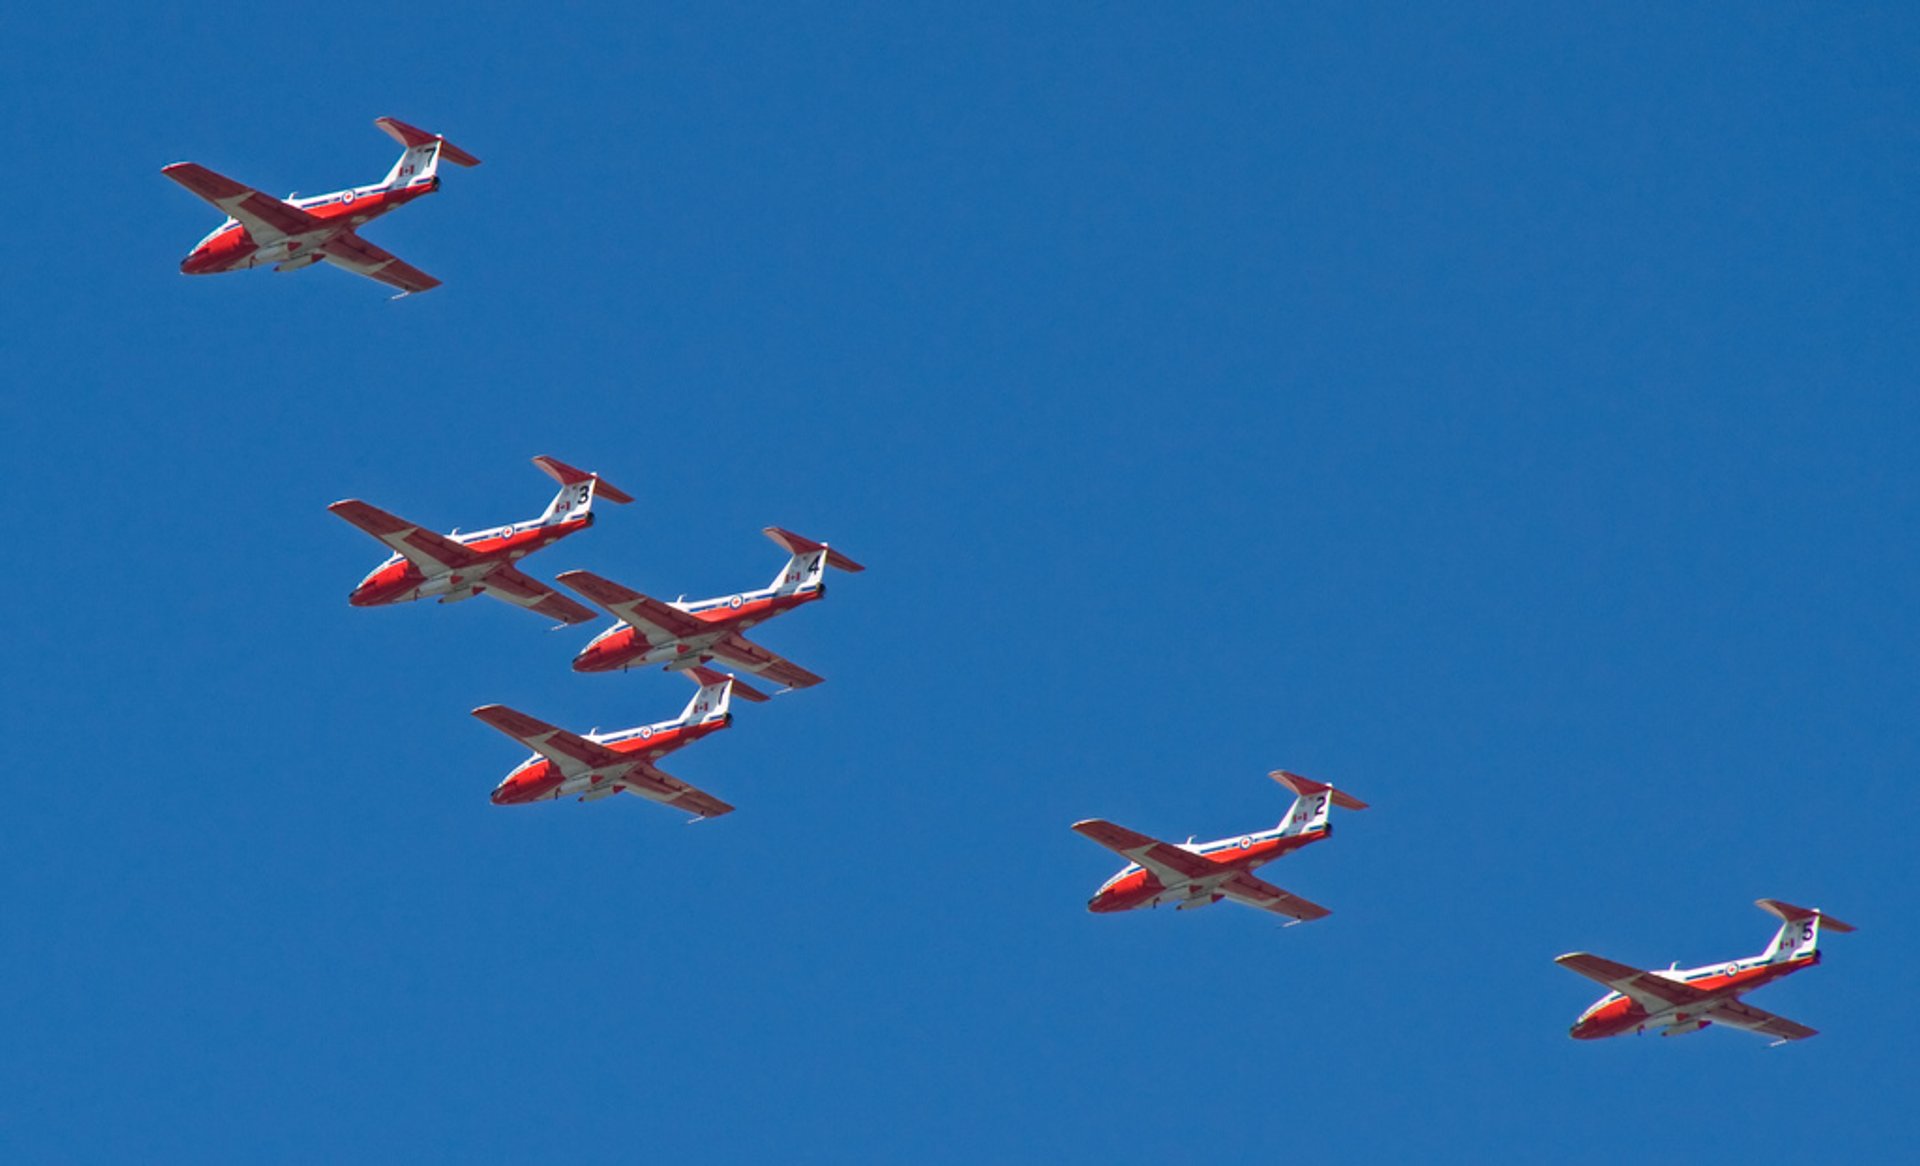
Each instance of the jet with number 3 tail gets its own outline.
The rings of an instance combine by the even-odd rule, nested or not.
[[[590,572],[578,570],[562,573],[556,579],[612,613],[621,622],[592,639],[573,661],[575,671],[598,672],[662,665],[671,670],[717,661],[791,689],[819,684],[822,678],[746,639],[743,633],[765,620],[825,596],[824,571],[829,566],[846,572],[862,572],[863,566],[828,546],[775,526],[762,532],[790,555],[788,561],[767,587],[704,600],[666,602],[648,597]]]
[[[433,597],[446,604],[485,594],[570,625],[596,619],[593,611],[518,570],[514,563],[528,555],[592,524],[595,498],[626,504],[633,498],[595,475],[543,455],[532,459],[535,465],[560,483],[560,490],[539,518],[468,533],[439,534],[354,498],[334,503],[328,509],[389,547],[394,554],[368,574],[348,597],[353,606],[379,606]]]
[[[1691,969],[1641,970],[1581,951],[1559,956],[1555,962],[1610,989],[1609,993],[1584,1011],[1569,1030],[1574,1039],[1594,1039],[1657,1029],[1664,1037],[1696,1032],[1716,1023],[1772,1037],[1774,1045],[1818,1035],[1816,1030],[1740,1002],[1739,997],[1763,985],[1819,963],[1818,938],[1823,927],[1842,934],[1856,929],[1815,909],[1802,908],[1775,899],[1759,899],[1755,904],[1783,921],[1769,946],[1758,955]]]
[[[679,717],[672,720],[609,733],[574,734],[502,705],[489,705],[474,709],[472,715],[533,750],[535,755],[514,769],[491,794],[491,800],[500,806],[575,796],[586,802],[624,792],[687,811],[700,819],[731,813],[734,807],[658,769],[654,763],[663,756],[731,725],[730,700],[733,695],[759,703],[768,697],[731,676],[696,667],[686,673],[700,688]]]
[[[196,245],[180,266],[185,275],[213,274],[266,266],[280,272],[296,271],[323,261],[398,289],[401,296],[437,287],[442,282],[361,238],[355,228],[440,188],[438,165],[443,161],[466,167],[479,166],[479,160],[442,138],[390,117],[380,117],[374,124],[403,145],[403,154],[382,181],[314,197],[278,199],[190,161],[165,166],[161,172],[229,217]]]
[[[1129,859],[1129,865],[1103,883],[1088,904],[1090,912],[1108,913],[1172,903],[1179,909],[1205,906],[1225,899],[1289,917],[1292,922],[1310,921],[1330,914],[1326,908],[1258,879],[1250,872],[1299,848],[1330,836],[1329,808],[1366,809],[1366,803],[1326,785],[1282,770],[1269,776],[1295,794],[1295,800],[1277,826],[1261,832],[1204,843],[1175,844],[1161,841],[1098,818],[1075,823],[1073,830]]]

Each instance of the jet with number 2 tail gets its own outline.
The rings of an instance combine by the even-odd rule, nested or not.
[[[700,688],[678,718],[610,733],[574,734],[502,705],[486,705],[472,711],[475,717],[533,750],[535,755],[514,769],[493,792],[490,799],[501,806],[576,796],[586,802],[624,792],[687,811],[699,819],[729,814],[735,807],[659,770],[654,763],[669,753],[731,725],[730,700],[733,695],[756,702],[768,700],[766,695],[731,677],[702,667],[686,672]]]
[[[1584,1011],[1569,1030],[1574,1039],[1593,1039],[1658,1029],[1663,1037],[1698,1032],[1716,1023],[1772,1037],[1774,1045],[1818,1035],[1816,1030],[1743,1003],[1739,997],[1763,985],[1819,963],[1818,941],[1822,927],[1842,934],[1856,929],[1815,909],[1802,908],[1775,899],[1759,899],[1755,904],[1783,922],[1767,949],[1758,955],[1690,969],[1641,970],[1581,951],[1559,956],[1555,962],[1610,989],[1609,993]]]
[[[786,688],[801,688],[820,683],[822,678],[746,639],[743,632],[777,615],[825,596],[824,571],[827,567],[854,573],[865,569],[835,549],[775,526],[762,532],[791,556],[771,583],[761,589],[703,600],[666,602],[648,597],[590,572],[579,570],[562,573],[556,580],[609,611],[621,622],[592,639],[573,661],[575,671],[598,672],[662,665],[671,670],[715,662],[757,675]]]
[[[403,153],[382,181],[314,197],[278,199],[190,161],[165,166],[161,172],[229,217],[196,245],[180,266],[185,275],[213,274],[271,265],[278,272],[296,271],[323,261],[398,289],[401,296],[437,287],[442,282],[361,238],[355,228],[440,188],[439,165],[443,161],[466,167],[478,166],[480,160],[442,138],[390,117],[380,117],[374,124],[403,145]]]
[[[1130,860],[1129,865],[1103,883],[1088,904],[1090,912],[1108,913],[1172,903],[1179,909],[1205,906],[1225,899],[1289,917],[1292,922],[1310,921],[1330,914],[1325,908],[1255,877],[1252,870],[1330,835],[1329,806],[1358,810],[1367,808],[1366,803],[1326,785],[1282,770],[1269,776],[1295,794],[1295,800],[1277,826],[1261,832],[1204,843],[1169,844],[1098,818],[1075,823],[1073,830]]]
[[[593,524],[592,506],[597,497],[625,505],[633,498],[597,476],[543,455],[532,459],[535,465],[560,483],[560,490],[539,518],[473,532],[441,535],[355,498],[334,503],[328,509],[389,547],[395,553],[367,575],[348,597],[353,606],[379,606],[433,597],[446,604],[484,594],[570,625],[596,619],[595,612],[516,569],[517,560]]]

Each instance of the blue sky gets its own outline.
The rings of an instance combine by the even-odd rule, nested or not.
[[[5,655],[15,797],[0,861],[0,1153],[10,1160],[1167,1161],[1258,1159],[1891,1157],[1920,1133],[1902,1090],[1915,1042],[1914,680],[1916,15],[1906,6],[1465,6],[703,6],[699,14],[593,3],[481,16],[467,7],[338,5],[312,12],[19,9],[0,17],[9,184],[3,475],[17,514]],[[832,541],[871,567],[759,637],[829,681],[758,707],[669,767],[741,808],[698,827],[638,800],[498,809],[486,792],[523,754],[466,713],[496,700],[580,729],[669,717],[690,689],[667,675],[575,676],[565,665],[586,637],[492,603],[355,611],[344,595],[381,553],[323,507],[356,495],[443,529],[534,516],[552,493],[532,454],[600,469],[639,500],[527,564],[541,578],[578,566],[670,598],[764,583],[781,558],[756,532],[771,522]],[[403,303],[335,270],[183,279],[177,262],[218,217],[157,172],[189,158],[281,195],[376,180],[393,160],[381,113],[443,132],[486,162],[365,233],[447,284]],[[1244,909],[1090,917],[1084,899],[1119,863],[1066,828],[1094,814],[1175,839],[1271,825],[1286,801],[1261,775],[1279,765],[1348,787],[1375,807],[1264,874],[1335,913],[1288,931]],[[1565,1027],[1599,991],[1550,961],[1580,947],[1646,966],[1753,953],[1772,932],[1760,895],[1820,905],[1859,925],[1818,968],[1754,998],[1823,1034],[1779,1051],[1741,1033],[1575,1044]]]

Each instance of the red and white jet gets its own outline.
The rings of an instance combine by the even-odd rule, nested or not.
[[[479,160],[438,135],[431,134],[390,117],[380,117],[374,124],[404,145],[403,153],[383,181],[315,197],[277,199],[190,161],[165,166],[161,172],[230,217],[195,246],[180,266],[184,275],[211,274],[269,265],[282,272],[297,270],[324,261],[399,289],[401,295],[428,290],[442,282],[357,236],[355,228],[406,203],[439,189],[438,165],[442,160],[466,167],[478,166]]]
[[[1088,904],[1090,912],[1107,913],[1175,902],[1177,909],[1205,906],[1225,899],[1290,917],[1296,923],[1329,915],[1329,910],[1256,878],[1251,871],[1332,833],[1328,815],[1331,804],[1354,810],[1367,809],[1366,803],[1324,784],[1282,770],[1269,775],[1297,796],[1278,826],[1266,831],[1203,843],[1167,843],[1097,818],[1076,823],[1072,829],[1130,860],[1129,865],[1103,883]]]
[[[597,800],[622,791],[685,810],[702,819],[729,813],[734,807],[654,767],[655,760],[731,724],[730,697],[736,693],[745,700],[766,701],[767,696],[727,675],[697,667],[687,673],[701,687],[680,716],[673,720],[609,733],[574,734],[502,705],[487,705],[473,710],[474,716],[532,749],[536,755],[514,769],[490,795],[494,804],[507,805],[578,795],[582,801]]]
[[[516,569],[514,562],[593,523],[592,504],[597,497],[625,505],[632,497],[598,477],[544,455],[532,459],[535,465],[562,485],[542,516],[528,521],[467,533],[456,532],[442,536],[355,498],[334,503],[328,509],[390,547],[396,553],[368,574],[348,597],[354,606],[378,606],[438,596],[440,603],[456,602],[483,593],[571,625],[595,620],[595,612]]]
[[[1657,1029],[1666,1036],[1697,1032],[1715,1022],[1775,1038],[1774,1045],[1817,1035],[1816,1030],[1740,1002],[1740,996],[1760,986],[1819,963],[1818,940],[1822,927],[1844,933],[1856,928],[1819,912],[1771,899],[1759,899],[1756,905],[1784,921],[1768,947],[1759,955],[1691,969],[1641,970],[1583,952],[1558,956],[1556,962],[1611,989],[1609,993],[1584,1011],[1569,1031],[1574,1039],[1593,1039]]]
[[[575,671],[603,672],[662,664],[669,669],[685,668],[716,660],[792,689],[821,683],[821,677],[747,640],[742,633],[769,618],[824,596],[823,570],[828,566],[854,573],[865,568],[829,546],[776,527],[767,527],[763,532],[791,556],[770,584],[762,589],[703,600],[662,602],[583,570],[564,572],[556,579],[611,612],[621,623],[595,637],[572,661]]]

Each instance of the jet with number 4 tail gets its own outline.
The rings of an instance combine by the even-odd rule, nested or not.
[[[472,711],[475,717],[533,750],[535,755],[511,771],[490,796],[495,804],[506,805],[576,796],[589,802],[624,792],[687,811],[699,819],[731,813],[734,807],[658,769],[654,763],[665,755],[731,725],[730,700],[733,695],[756,702],[768,700],[766,695],[731,677],[702,667],[686,672],[701,687],[679,717],[669,721],[607,733],[574,734],[502,705],[486,705]]]
[[[185,275],[213,274],[264,266],[286,273],[324,262],[397,288],[402,296],[439,286],[442,282],[361,238],[355,228],[441,187],[438,166],[443,161],[466,167],[479,166],[479,160],[442,138],[390,117],[380,117],[373,124],[403,145],[403,153],[382,181],[314,197],[278,199],[190,161],[165,166],[161,172],[229,217],[196,245],[180,266]]]
[[[597,497],[625,505],[633,498],[597,476],[543,455],[532,459],[535,465],[560,483],[560,490],[539,518],[473,532],[441,535],[355,498],[334,503],[328,509],[392,549],[394,554],[368,574],[348,597],[353,606],[379,606],[433,597],[446,604],[484,594],[570,625],[596,619],[593,611],[516,569],[517,560],[593,524],[592,506]]]
[[[1609,993],[1584,1011],[1569,1030],[1574,1039],[1593,1039],[1658,1029],[1663,1037],[1696,1032],[1716,1023],[1772,1037],[1774,1045],[1818,1035],[1816,1030],[1743,1003],[1739,997],[1763,985],[1819,963],[1818,940],[1823,927],[1842,934],[1856,929],[1815,909],[1802,908],[1775,899],[1759,899],[1755,904],[1783,922],[1767,949],[1758,955],[1691,969],[1641,970],[1584,952],[1560,955],[1555,962],[1610,989]]]
[[[556,579],[610,612],[621,622],[592,639],[573,661],[575,671],[600,672],[661,665],[673,671],[715,661],[751,673],[789,689],[819,684],[822,678],[746,639],[743,632],[777,615],[825,596],[824,569],[830,566],[849,573],[865,568],[828,546],[775,526],[762,532],[791,556],[770,584],[761,589],[703,600],[666,602],[648,597],[590,572],[578,570],[562,573]]]
[[[1261,832],[1204,843],[1175,844],[1161,841],[1098,818],[1075,823],[1073,830],[1129,859],[1129,865],[1103,883],[1089,902],[1089,911],[1107,913],[1172,903],[1179,909],[1205,906],[1225,899],[1289,917],[1294,922],[1314,920],[1330,914],[1325,908],[1257,878],[1250,872],[1299,848],[1327,837],[1331,833],[1330,806],[1360,811],[1367,804],[1328,785],[1280,770],[1269,776],[1295,794],[1295,800],[1277,826]]]

